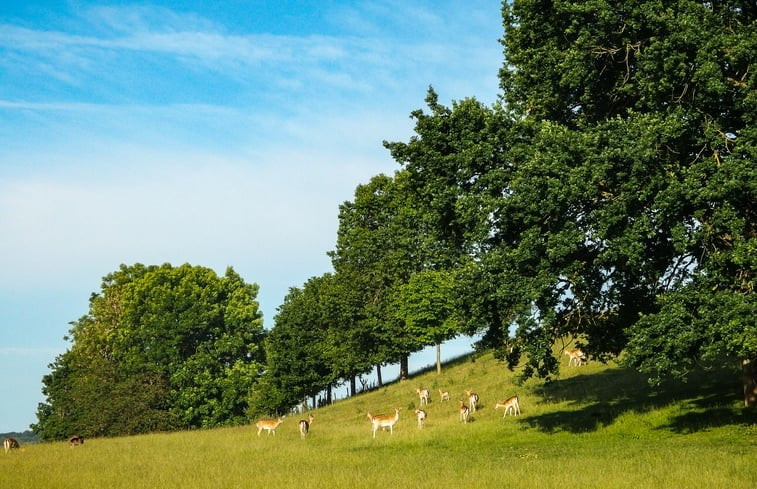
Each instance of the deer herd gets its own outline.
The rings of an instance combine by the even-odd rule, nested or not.
[[[401,408],[395,408],[394,414],[390,415],[366,413],[371,425],[373,438],[377,437],[376,432],[380,429],[384,430],[388,429],[393,435],[393,429],[399,420]],[[465,390],[465,399],[460,399],[458,413],[460,422],[467,423],[471,414],[476,412],[479,405],[479,395],[470,390]],[[422,429],[428,416],[427,412],[420,407],[429,405],[429,390],[425,388],[417,388],[416,392],[419,398],[419,408],[414,410],[418,429]],[[518,395],[514,395],[505,400],[496,402],[494,406],[495,410],[504,409],[503,418],[510,414],[516,416],[521,414]],[[256,424],[258,437],[264,429],[275,437],[275,429],[284,422],[284,416],[276,419],[260,419]],[[569,365],[581,366],[587,362],[586,355],[578,348],[568,350],[564,350],[564,354],[569,356]],[[315,418],[310,414],[307,419],[301,419],[298,423],[300,437],[305,439]],[[14,438],[6,437],[3,442],[5,453],[20,449],[19,442]],[[77,434],[68,439],[70,447],[83,445],[85,439]],[[438,389],[441,403],[450,401],[450,394],[448,390]]]
[[[367,413],[367,417],[371,424],[373,438],[376,438],[376,431],[388,429],[392,435],[394,427],[399,420],[401,408],[395,408],[392,415]],[[458,416],[460,422],[467,423],[471,415],[476,412],[480,405],[479,395],[471,390],[465,390],[465,398],[459,400]],[[429,405],[430,391],[426,388],[417,388],[416,392],[418,399],[419,407],[413,411],[417,422],[418,429],[423,429],[429,413],[421,407]],[[494,410],[503,409],[503,419],[509,415],[516,416],[521,414],[519,397],[515,395],[504,400],[495,402]],[[569,356],[569,366],[581,366],[587,362],[587,357],[579,348],[564,350],[564,354]],[[284,419],[280,417],[276,420],[262,420],[257,422],[258,436],[264,428],[275,435],[275,429]],[[306,437],[313,420],[312,414],[307,420],[300,420],[298,426],[302,438]],[[442,389],[438,389],[440,404],[450,401],[450,391]]]
[[[400,417],[401,408],[394,408],[394,413],[389,415],[365,413],[371,424],[373,438],[376,438],[376,431],[388,429],[391,435]],[[476,411],[479,404],[479,395],[472,391],[465,390],[467,404],[462,398],[459,402],[459,418],[461,422],[467,423],[470,415]],[[419,396],[419,408],[413,410],[417,423],[418,429],[422,429],[428,416],[428,412],[420,407],[429,404],[429,391],[423,387],[415,390]],[[494,410],[504,408],[504,417],[511,413],[514,417],[521,413],[518,396],[512,396],[505,400],[495,403]],[[262,419],[256,423],[258,437],[263,430],[267,430],[269,435],[274,434],[276,429],[284,420],[283,416],[276,419]],[[307,436],[314,419],[311,414],[307,419],[301,419],[298,423],[299,431],[302,438]],[[450,400],[449,391],[439,389],[440,403]]]

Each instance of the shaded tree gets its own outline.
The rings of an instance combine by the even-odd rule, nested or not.
[[[528,202],[528,191],[537,196],[541,211],[527,214],[536,224],[520,235],[534,246],[541,244],[549,263],[533,270],[553,283],[534,299],[540,317],[537,326],[522,332],[555,338],[569,333],[583,336],[593,356],[615,355],[628,345],[628,362],[657,376],[671,373],[684,377],[691,365],[702,360],[722,360],[722,355],[737,355],[753,366],[757,353],[752,342],[755,306],[753,293],[755,230],[755,133],[753,127],[756,111],[754,60],[757,44],[754,3],[741,1],[709,2],[686,1],[620,3],[519,1],[504,5],[506,62],[500,73],[506,104],[518,121],[518,134],[525,137],[518,148],[523,186],[512,191]],[[551,366],[533,365],[540,371],[551,371]],[[683,303],[690,313],[681,315]]]

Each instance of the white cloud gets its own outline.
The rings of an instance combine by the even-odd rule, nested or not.
[[[422,108],[427,85],[435,86],[442,100],[471,96],[493,102],[500,61],[498,1],[424,2],[425,8],[397,1],[336,7],[321,19],[324,27],[276,34],[246,25],[232,29],[200,14],[149,6],[104,6],[57,13],[44,23],[0,24],[0,270],[2,357],[34,358],[34,368],[19,367],[8,376],[35,392],[23,400],[25,416],[31,415],[39,397],[39,380],[47,362],[63,351],[60,338],[67,332],[67,322],[86,313],[88,294],[97,291],[102,276],[125,264],[193,263],[222,271],[231,265],[248,281],[260,284],[259,298],[268,328],[288,289],[331,269],[327,253],[335,244],[339,203],[352,199],[355,187],[379,173],[390,173],[398,168],[380,142],[407,140],[412,133],[411,110]],[[13,430],[23,426],[17,421],[6,421]],[[491,39],[482,38],[481,32],[491,28]]]

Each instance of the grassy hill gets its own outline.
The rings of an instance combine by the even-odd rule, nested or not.
[[[489,354],[466,357],[446,365],[440,376],[433,370],[312,412],[315,418],[309,437],[302,440],[297,430],[298,415],[287,417],[274,436],[257,435],[254,426],[108,439],[87,440],[84,446],[71,448],[64,443],[27,445],[23,451],[0,456],[0,479],[5,487],[36,488],[298,488],[541,488],[752,488],[757,481],[757,413],[742,408],[736,371],[702,371],[685,384],[670,383],[653,391],[642,376],[615,366],[597,364],[568,368],[565,356],[560,378],[546,385],[533,380],[516,387],[515,376]],[[396,406],[402,409],[393,434],[381,430],[373,440],[367,413],[392,413]],[[480,395],[480,408],[465,425],[458,420],[458,401],[468,388]],[[425,429],[418,430],[412,411],[419,406],[416,388],[427,387],[432,393]],[[494,411],[495,403],[517,393],[520,398],[522,416],[502,418],[503,411]],[[438,388],[450,390],[452,401],[439,402]]]

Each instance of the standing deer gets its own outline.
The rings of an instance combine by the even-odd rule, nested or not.
[[[367,413],[367,417],[371,420],[373,435],[374,439],[376,435],[376,431],[380,428],[384,428],[389,427],[390,431],[390,434],[393,434],[393,427],[397,422],[399,418],[399,408],[395,408],[395,416],[385,415],[372,415],[369,413]]]
[[[423,425],[427,417],[427,413],[423,410],[419,409],[416,409],[415,412],[418,424],[418,428],[421,429],[423,428]]]
[[[475,413],[479,399],[479,396],[475,393],[471,391],[467,390],[466,389],[466,394],[468,397],[470,408],[469,408],[471,413]]]
[[[461,399],[459,402],[460,406],[459,409],[459,413],[460,421],[467,423],[468,418],[469,414],[469,409]]]
[[[497,402],[495,406],[495,410],[501,408],[505,410],[503,418],[512,410],[514,416],[520,415],[519,400],[518,396],[513,396],[504,401]]]
[[[440,402],[448,401],[450,400],[450,396],[449,391],[439,389],[440,398]]]
[[[5,452],[6,453],[7,453],[12,450],[16,450],[20,449],[20,447],[19,443],[16,439],[8,437],[4,439],[3,444]]]
[[[280,417],[276,420],[271,420],[269,419],[261,420],[256,423],[256,427],[258,428],[257,434],[259,437],[262,430],[267,430],[269,436],[272,432],[275,437],[275,429],[283,422],[283,418]]]
[[[419,388],[421,389],[416,389],[417,394],[418,392],[419,398],[419,403],[421,406],[425,404],[428,405],[429,394],[429,390],[424,388]]]
[[[580,366],[587,362],[586,356],[580,349],[576,348],[577,349],[565,350],[564,354],[570,356],[568,365],[571,366],[573,363],[576,366]]]
[[[309,432],[310,425],[311,425],[314,419],[313,415],[309,415],[307,420],[303,419],[299,421],[299,429],[301,436],[301,438],[305,438]]]

